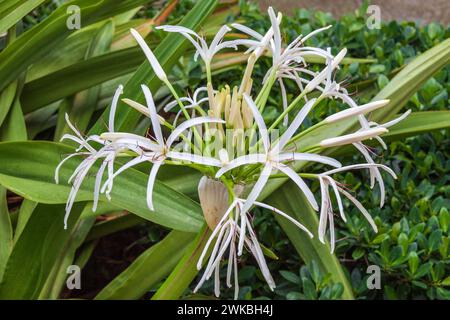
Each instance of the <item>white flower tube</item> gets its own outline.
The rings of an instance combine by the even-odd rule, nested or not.
[[[370,129],[333,138],[325,139],[320,142],[320,146],[325,148],[330,147],[344,145],[353,143],[372,138],[381,134],[388,132],[388,129],[379,127],[379,128]]]
[[[367,113],[385,106],[391,101],[386,99],[385,100],[381,100],[368,103],[360,106],[354,107],[349,108],[339,112],[327,117],[324,121],[326,123],[331,123],[344,119],[354,116]]]

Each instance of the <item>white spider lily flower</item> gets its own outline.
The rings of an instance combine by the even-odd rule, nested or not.
[[[185,37],[192,43],[196,50],[194,58],[196,61],[198,56],[202,58],[208,68],[210,68],[210,64],[214,55],[221,50],[226,48],[230,48],[237,49],[237,45],[239,45],[243,40],[223,41],[224,36],[232,29],[225,25],[221,27],[213,39],[209,46],[208,45],[205,39],[192,30],[185,27],[180,26],[166,25],[156,27],[156,29],[161,29],[167,32],[173,32],[182,34]]]
[[[216,240],[212,250],[203,274],[194,291],[195,292],[210,278],[214,271],[214,290],[217,298],[220,294],[220,263],[225,254],[226,250],[229,249],[227,274],[226,281],[228,287],[231,287],[231,276],[234,271],[235,299],[238,297],[239,288],[237,278],[237,257],[241,256],[243,252],[244,244],[248,250],[254,257],[270,289],[274,291],[275,283],[268,267],[258,240],[251,224],[251,220],[247,211],[243,211],[244,203],[248,200],[236,198],[228,208],[214,228],[210,237],[206,243],[204,248],[197,263],[197,270],[201,269],[206,256],[215,238]],[[270,210],[282,216],[290,221],[307,233],[312,239],[313,235],[309,230],[297,221],[282,211],[272,206],[259,202],[254,202],[254,205]],[[207,213],[214,207],[207,199],[203,199],[204,203],[209,202]],[[218,199],[221,203],[225,201],[223,198],[213,197]],[[234,218],[229,217],[231,212],[234,212]],[[206,179],[200,182],[206,183]],[[224,187],[220,187],[225,193]],[[205,210],[203,204],[201,209]],[[199,188],[199,191],[205,191]]]
[[[233,169],[243,165],[258,163],[265,164],[259,177],[250,193],[247,197],[247,200],[243,207],[242,211],[248,211],[255,202],[268,180],[273,170],[279,170],[292,179],[303,192],[314,209],[318,211],[318,205],[312,192],[300,176],[294,170],[282,163],[285,161],[308,161],[317,162],[330,165],[336,167],[342,166],[338,161],[332,158],[308,153],[284,152],[282,151],[297,130],[315,103],[315,99],[310,100],[301,110],[296,116],[288,128],[275,145],[271,146],[267,129],[263,119],[254,102],[248,95],[244,94],[244,98],[248,105],[251,109],[258,127],[265,153],[251,154],[239,157],[231,161],[216,172],[216,178]]]
[[[285,48],[282,48],[281,32],[279,26],[282,16],[279,12],[277,17],[272,7],[269,7],[268,14],[271,21],[271,27],[264,36],[249,28],[238,24],[231,25],[245,34],[246,33],[261,42],[256,46],[251,46],[247,53],[254,50],[257,59],[266,48],[270,50],[272,55],[272,65],[264,77],[263,84],[274,71],[281,89],[283,107],[284,111],[288,106],[287,95],[283,78],[295,77],[300,89],[303,90],[300,78],[298,74],[299,64],[307,65],[303,56],[314,55],[326,58],[332,58],[332,56],[325,51],[318,48],[302,47],[303,44],[311,37],[318,33],[331,28],[329,26],[316,30],[304,37],[300,35]],[[288,121],[288,115],[286,115],[283,122],[287,127]]]
[[[327,66],[319,73],[306,85],[305,89],[304,89],[306,93],[313,91],[316,87],[328,78],[329,80],[331,77],[331,72],[338,67],[338,66],[345,56],[347,52],[347,48],[343,48],[330,62],[328,59]]]
[[[279,28],[282,18],[282,14],[279,12],[274,20],[272,16],[275,16],[275,14],[272,7],[268,7],[268,11],[272,24],[272,25],[264,35],[262,35],[256,31],[246,26],[237,23],[233,23],[232,27],[256,39],[257,40],[251,40],[246,42],[242,42],[242,44],[251,46],[246,52],[247,54],[253,51],[256,59],[257,59],[263,54],[266,49],[271,49],[271,44],[274,45],[273,41],[274,33],[280,34]]]
[[[132,150],[137,153],[141,152],[140,148],[132,144],[130,145],[126,143],[107,143],[97,136],[92,136],[87,139],[84,139],[76,128],[71,124],[67,115],[66,116],[66,120],[70,128],[74,131],[77,136],[73,136],[68,134],[64,135],[61,140],[69,139],[79,143],[80,145],[76,152],[63,159],[58,165],[55,170],[55,182],[59,184],[59,171],[62,165],[69,159],[75,156],[87,156],[77,167],[70,178],[68,179],[68,183],[72,183],[72,187],[68,197],[65,210],[66,212],[64,219],[64,228],[67,229],[67,224],[68,218],[77,194],[81,186],[89,171],[98,159],[104,159],[95,177],[94,194],[94,202],[92,210],[95,211],[99,200],[100,186],[103,175],[106,169],[110,178],[113,173],[113,167],[116,156],[120,153],[127,150]],[[105,145],[98,151],[88,144],[88,139]],[[107,198],[112,187],[112,183],[108,183]],[[86,149],[86,151],[79,152],[80,148]]]
[[[369,163],[367,164],[360,164],[352,165],[330,170],[318,175],[321,193],[321,207],[318,231],[319,240],[323,243],[325,243],[325,236],[328,222],[329,223],[330,237],[330,245],[331,253],[334,253],[336,238],[335,240],[334,220],[334,216],[331,199],[329,192],[329,187],[332,187],[342,220],[345,222],[347,221],[344,212],[342,200],[340,194],[344,195],[347,198],[357,207],[369,223],[375,232],[378,232],[377,226],[368,212],[360,202],[344,189],[344,187],[331,177],[332,174],[352,170],[380,168],[386,171],[395,179],[396,177],[395,173],[388,167],[380,164]]]
[[[106,187],[107,183],[111,184],[113,179],[120,173],[134,165],[147,161],[153,162],[149,175],[147,187],[147,204],[149,209],[154,211],[153,199],[152,195],[157,173],[160,167],[167,158],[178,161],[187,161],[199,164],[220,167],[222,163],[218,159],[187,153],[171,151],[172,144],[179,138],[182,133],[190,127],[206,123],[226,123],[222,120],[209,117],[199,117],[188,120],[176,127],[165,142],[163,136],[159,118],[156,112],[156,109],[150,89],[146,85],[141,85],[147,103],[148,111],[151,122],[154,135],[154,141],[141,137],[132,134],[124,133],[114,136],[108,133],[100,135],[103,139],[115,139],[116,143],[125,140],[126,142],[135,140],[135,145],[144,145],[153,152],[147,156],[140,154],[134,159],[123,166],[115,173],[109,177],[102,190]]]
[[[387,104],[391,101],[386,99],[384,100],[379,100],[355,107],[351,107],[342,111],[336,113],[325,118],[324,121],[326,123],[331,123],[351,117],[358,115],[365,114],[372,111],[383,107],[387,105]]]
[[[325,148],[330,147],[339,146],[353,143],[358,142],[378,136],[384,133],[388,132],[388,129],[381,127],[369,129],[345,135],[332,138],[325,139],[320,142],[320,146]]]
[[[131,28],[130,31],[133,36],[136,40],[147,58],[153,69],[156,75],[161,81],[166,82],[168,81],[167,76],[157,59],[145,41],[139,33],[135,29]]]

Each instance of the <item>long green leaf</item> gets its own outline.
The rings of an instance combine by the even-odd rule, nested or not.
[[[70,16],[67,11],[69,6],[74,5],[78,6],[80,9],[79,13],[82,21],[83,27],[137,7],[142,4],[148,2],[148,0],[125,0],[121,1],[111,0],[77,0],[64,4],[52,13],[49,17],[26,32],[13,43],[0,53],[0,91],[15,79],[32,64],[51,50],[61,41],[74,32],[67,27],[67,20]]]
[[[100,86],[95,86],[74,95],[73,103],[68,113],[72,122],[77,124],[78,131],[84,132],[87,128],[90,120],[95,110],[100,91]],[[112,20],[108,20],[96,33],[92,39],[86,53],[86,59],[92,57],[100,55],[108,51],[111,45],[114,32],[114,24]],[[71,131],[66,122],[64,121],[62,126],[57,126],[55,136],[55,140],[59,140],[62,135]],[[59,111],[59,116],[64,119],[64,112]]]
[[[450,127],[450,111],[424,111],[420,112],[413,112],[405,119],[394,126],[390,128],[389,132],[384,135],[383,138],[389,141],[396,140],[426,132],[430,132],[436,130],[448,128]]]
[[[36,208],[25,228],[15,245],[10,255],[0,287],[0,299],[36,299],[44,284],[47,277],[50,273],[56,259],[63,248],[65,241],[69,235],[84,205],[84,203],[74,204],[74,209],[70,218],[68,230],[64,230],[61,224],[64,214],[64,205],[41,205]]]
[[[75,257],[76,250],[81,246],[95,221],[95,217],[89,217],[84,219],[79,219],[76,225],[65,242],[64,247],[56,258],[52,270],[39,294],[39,299],[56,299],[58,298],[67,278],[67,268],[72,265]]]
[[[172,231],[162,240],[144,252],[124,271],[106,286],[95,298],[100,300],[109,299],[138,299],[141,297],[166,276],[167,276],[179,260],[188,246],[194,238],[196,234],[176,231]]]
[[[8,209],[6,193],[7,191],[4,187],[0,186],[0,282],[1,282],[8,258],[12,249],[13,245],[13,231],[10,216],[9,210]]]
[[[10,1],[3,1],[0,5],[0,34],[4,32],[11,27],[21,20],[24,16],[44,2],[46,0],[12,0],[14,1],[8,0]]]
[[[45,203],[65,203],[71,187],[65,183],[81,160],[73,158],[66,162],[60,171],[60,185],[54,183],[54,171],[61,158],[74,151],[73,149],[59,143],[31,141],[28,142],[6,143],[0,143],[0,160],[3,164],[0,168],[0,183],[17,194],[34,201]],[[155,204],[155,211],[149,211],[146,202],[146,188],[148,175],[133,169],[129,169],[115,179],[115,185],[111,194],[111,204],[136,214],[143,218],[173,229],[190,232],[195,232],[199,230],[203,222],[200,206],[194,201],[170,188],[157,180],[154,188],[153,197]],[[86,178],[77,195],[76,201],[93,200],[93,185],[96,175],[92,175]],[[99,165],[94,165],[91,172],[95,172]],[[100,200],[107,200],[102,196]],[[62,224],[62,219],[58,222]]]

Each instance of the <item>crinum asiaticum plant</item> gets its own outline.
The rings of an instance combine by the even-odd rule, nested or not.
[[[209,45],[203,37],[188,28],[168,25],[157,27],[167,32],[177,32],[187,38],[196,49],[195,58],[201,57],[205,66],[207,83],[205,87],[197,88],[192,97],[179,97],[161,66],[144,40],[137,31],[131,29],[132,34],[143,51],[159,79],[167,86],[175,100],[164,107],[165,112],[177,110],[173,124],[158,115],[151,91],[142,83],[146,106],[126,98],[122,100],[150,119],[152,133],[145,136],[115,131],[114,120],[117,105],[123,86],[118,87],[113,98],[107,132],[85,138],[66,117],[67,123],[75,134],[66,134],[61,138],[75,141],[79,146],[75,152],[62,161],[56,169],[55,176],[57,183],[59,167],[68,159],[74,156],[85,157],[69,179],[72,187],[67,203],[65,225],[80,186],[95,162],[102,160],[95,179],[93,211],[96,207],[101,193],[109,199],[115,177],[128,168],[144,162],[152,163],[147,186],[147,202],[149,210],[154,210],[152,191],[159,168],[163,165],[189,166],[204,174],[198,185],[199,199],[207,225],[212,231],[197,264],[199,271],[205,263],[205,269],[195,291],[214,274],[216,297],[220,294],[219,272],[222,260],[228,260],[226,279],[227,286],[231,287],[234,280],[235,298],[238,294],[238,259],[245,249],[253,255],[269,287],[274,290],[275,284],[265,260],[263,251],[252,225],[251,210],[255,206],[271,210],[289,220],[313,238],[313,233],[281,210],[256,200],[270,178],[284,176],[292,180],[304,194],[312,208],[320,213],[318,233],[319,241],[324,242],[328,228],[332,253],[335,246],[334,220],[331,193],[335,198],[341,218],[346,221],[341,196],[345,197],[358,208],[376,232],[377,226],[363,205],[352,196],[348,188],[334,179],[333,174],[349,170],[367,169],[370,174],[370,188],[378,183],[381,193],[380,207],[384,202],[384,184],[380,169],[395,177],[394,171],[384,165],[375,163],[363,141],[374,138],[387,148],[380,135],[387,132],[389,127],[405,118],[409,112],[387,123],[379,124],[368,120],[364,115],[389,103],[384,99],[359,106],[341,85],[334,80],[334,74],[347,51],[343,48],[336,56],[328,49],[305,46],[306,40],[329,27],[316,30],[305,36],[301,35],[285,46],[280,33],[281,14],[269,8],[271,28],[263,35],[243,25],[235,24],[230,25],[246,35],[245,39],[225,41],[224,37],[231,29],[227,26],[221,27]],[[349,108],[330,115],[312,127],[316,128],[356,116],[361,128],[349,134],[325,139],[318,144],[298,152],[296,146],[302,144],[302,138],[311,128],[298,132],[302,123],[311,111],[324,99],[341,99]],[[239,86],[214,87],[211,71],[211,62],[217,52],[224,49],[236,49],[238,45],[247,47],[247,64]],[[318,154],[327,148],[352,144],[364,157],[367,163],[343,165],[336,159]],[[270,93],[277,84],[280,88],[283,100],[278,102],[284,110],[273,123],[266,124],[262,116]],[[271,55],[272,65],[266,74],[259,92],[254,92],[252,74],[255,65],[262,55]],[[289,165],[298,161],[319,163],[329,167],[324,172],[297,172]],[[307,56],[319,57],[326,62],[320,72],[310,71],[305,60]],[[320,204],[304,179],[317,179],[320,184]],[[298,89],[293,100],[289,101],[284,81],[293,81]],[[114,161],[119,156],[127,161],[117,169],[114,166]],[[166,138],[163,134],[162,126],[171,132]],[[280,135],[280,127],[285,129]]]

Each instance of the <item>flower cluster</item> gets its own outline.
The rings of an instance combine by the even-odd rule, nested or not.
[[[143,51],[158,78],[166,85],[174,97],[173,101],[164,106],[164,112],[175,112],[172,122],[158,115],[151,91],[142,84],[146,105],[126,98],[121,100],[150,119],[151,135],[142,136],[115,130],[114,121],[118,102],[123,88],[118,88],[112,101],[107,132],[86,138],[66,119],[74,133],[62,137],[75,141],[79,146],[75,152],[62,161],[56,169],[55,178],[57,183],[59,167],[68,159],[74,156],[85,157],[68,181],[73,185],[67,202],[65,224],[80,186],[93,165],[101,158],[101,164],[95,177],[93,210],[95,210],[101,193],[109,199],[115,177],[128,168],[144,162],[152,162],[147,185],[147,202],[149,210],[158,210],[158,203],[153,203],[152,192],[159,168],[163,165],[191,166],[204,175],[198,186],[199,198],[206,222],[212,233],[205,246],[197,265],[199,270],[205,265],[205,269],[195,291],[214,274],[215,294],[219,297],[221,261],[227,260],[226,284],[230,288],[234,283],[236,299],[238,295],[238,260],[245,250],[253,255],[269,287],[273,290],[276,286],[264,257],[264,252],[256,236],[250,213],[255,206],[267,209],[289,220],[313,238],[313,233],[299,222],[280,210],[258,201],[270,178],[285,177],[293,181],[303,193],[313,209],[319,212],[318,239],[324,243],[328,228],[332,253],[335,247],[334,217],[330,188],[336,201],[341,218],[346,222],[341,194],[356,206],[377,232],[377,226],[363,205],[353,197],[348,189],[333,178],[334,174],[349,170],[369,169],[371,189],[377,182],[381,192],[381,207],[384,202],[384,184],[380,169],[395,178],[395,173],[385,165],[375,163],[363,140],[375,138],[386,148],[381,136],[391,126],[405,118],[409,112],[387,123],[379,124],[368,120],[365,114],[387,105],[389,100],[376,101],[359,106],[341,85],[334,80],[335,73],[346,54],[345,48],[336,55],[332,54],[330,48],[323,49],[304,45],[309,38],[330,28],[322,28],[304,36],[300,35],[289,44],[283,45],[280,29],[282,15],[269,8],[271,27],[264,35],[242,25],[234,23],[230,26],[243,33],[242,38],[224,41],[231,27],[223,26],[209,44],[202,36],[187,28],[178,26],[165,26],[157,27],[167,32],[177,32],[187,38],[195,48],[195,60],[199,57],[204,61],[206,73],[206,86],[198,88],[192,96],[178,97],[167,75],[149,47],[137,31],[131,29],[132,34]],[[235,50],[242,46],[246,47],[247,64],[239,86],[232,87],[225,85],[215,88],[212,80],[211,63],[216,53],[223,49]],[[332,124],[352,117],[358,120],[360,127],[355,132],[339,136],[329,136],[316,144],[308,146],[301,141],[312,130],[320,130]],[[323,99],[341,99],[349,108],[331,115],[315,125],[303,131],[299,130],[306,117]],[[324,149],[351,144],[364,156],[366,163],[342,166],[338,160],[320,154]],[[262,116],[270,94],[277,83],[280,88],[282,99],[280,103],[281,115],[270,124],[266,124]],[[255,93],[252,76],[255,63],[263,56],[271,57],[272,65],[263,79],[262,88]],[[313,162],[332,167],[321,173],[298,172],[294,166],[299,163]],[[308,59],[312,56],[322,60],[324,67],[319,73],[308,69]],[[320,205],[305,179],[317,179],[320,184]],[[293,81],[298,91],[290,93],[296,98],[289,102],[285,81]],[[127,162],[118,167],[113,164],[118,155]],[[168,128],[170,133],[165,139],[162,127]],[[278,134],[281,128],[285,129],[282,134]]]

